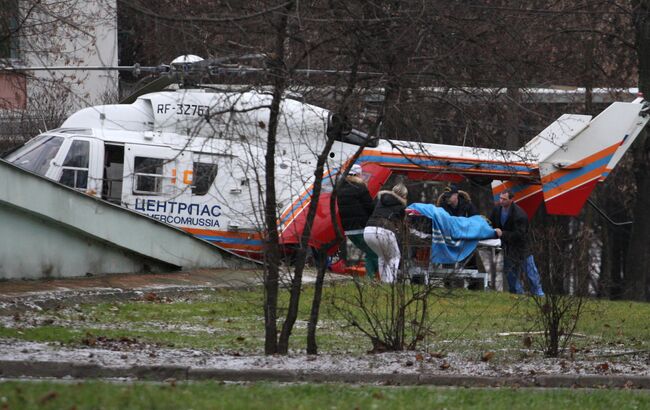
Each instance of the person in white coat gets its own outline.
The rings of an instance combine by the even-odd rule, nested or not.
[[[368,246],[377,254],[379,271],[382,282],[391,283],[396,280],[401,256],[400,247],[400,236],[403,225],[408,192],[407,187],[400,183],[394,186],[391,191],[380,191],[377,196],[375,208],[364,229],[364,239]]]

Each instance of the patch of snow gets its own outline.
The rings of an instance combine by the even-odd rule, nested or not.
[[[627,357],[624,361],[600,360],[578,360],[531,358],[514,363],[484,362],[477,358],[473,360],[458,354],[451,353],[441,357],[422,352],[400,352],[377,354],[325,354],[314,356],[295,352],[286,356],[255,354],[245,354],[235,351],[214,351],[195,349],[174,349],[145,344],[126,339],[122,340],[98,341],[96,346],[80,347],[71,347],[50,343],[42,343],[3,339],[0,343],[0,360],[31,362],[72,362],[82,364],[94,364],[110,367],[174,365],[198,369],[211,368],[234,370],[257,370],[261,369],[336,372],[373,372],[377,373],[463,375],[486,376],[515,376],[553,374],[601,374],[650,375],[650,364],[648,358],[641,356]]]

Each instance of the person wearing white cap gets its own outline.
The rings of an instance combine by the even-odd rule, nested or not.
[[[378,268],[378,258],[374,251],[366,244],[363,235],[366,223],[373,211],[373,202],[365,181],[362,177],[362,167],[355,163],[350,169],[347,176],[338,189],[336,197],[342,226],[346,236],[352,243],[364,253],[364,257],[366,276],[370,278],[374,278]]]

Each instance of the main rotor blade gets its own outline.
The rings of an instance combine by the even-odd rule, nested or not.
[[[174,82],[170,75],[163,75],[145,85],[121,100],[120,101],[121,104],[130,104],[136,101],[137,98],[142,95],[153,92],[161,91],[166,87]]]

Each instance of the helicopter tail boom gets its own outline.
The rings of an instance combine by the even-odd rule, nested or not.
[[[539,183],[514,179],[507,181],[493,181],[492,188],[495,202],[503,191],[507,189],[512,191],[518,204],[524,208],[531,218],[543,200],[548,214],[575,216],[580,212],[590,194],[598,182],[604,181],[611,171],[616,166],[648,121],[648,104],[641,97],[630,103],[615,102],[595,118],[582,115],[563,115],[517,152],[521,156],[535,159],[538,164],[539,176]]]
[[[625,152],[631,145],[648,121],[647,104],[640,98],[630,103],[617,102],[612,104],[594,119],[580,132],[545,160],[540,162],[539,169],[544,200],[548,214],[569,215],[577,215],[580,211],[597,183],[603,181],[620,160]]]

